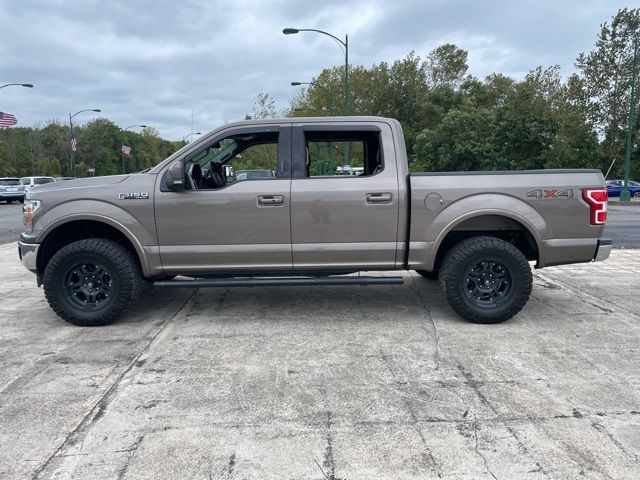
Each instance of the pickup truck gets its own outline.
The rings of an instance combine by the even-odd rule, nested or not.
[[[145,173],[89,178],[49,184],[28,192],[24,207],[24,230],[19,241],[19,254],[24,265],[36,275],[51,308],[66,321],[83,326],[102,325],[119,318],[137,299],[147,283],[159,288],[204,287],[400,284],[406,276],[352,274],[365,271],[414,270],[425,277],[438,279],[443,294],[455,311],[470,322],[495,323],[510,319],[525,306],[532,288],[531,261],[535,268],[607,259],[613,242],[601,238],[607,214],[607,193],[600,170],[571,170],[410,173],[401,124],[393,119],[377,117],[326,117],[250,121],[224,125],[188,145]],[[233,172],[273,171],[236,180]]]

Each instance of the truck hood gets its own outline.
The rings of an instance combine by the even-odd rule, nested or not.
[[[92,187],[97,187],[117,184],[122,182],[127,179],[130,175],[114,175],[110,176],[105,176],[67,180],[40,185],[32,189],[30,193],[34,194],[69,189]]]

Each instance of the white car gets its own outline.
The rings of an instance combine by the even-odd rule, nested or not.
[[[39,176],[34,177],[24,177],[20,178],[20,182],[22,183],[27,191],[32,189],[39,185],[55,182],[55,180],[53,177]]]

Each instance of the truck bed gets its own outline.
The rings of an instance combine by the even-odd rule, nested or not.
[[[590,206],[582,199],[582,188],[600,189],[604,186],[601,170],[571,169],[557,170],[414,173],[409,175],[410,198],[407,263],[409,268],[433,269],[437,261],[435,253],[442,241],[450,234],[462,235],[464,231],[500,230],[507,234],[514,231],[524,231],[539,253],[537,267],[568,263],[588,262],[594,258],[604,225],[590,225]]]

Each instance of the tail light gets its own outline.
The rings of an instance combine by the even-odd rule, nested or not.
[[[582,198],[590,206],[590,225],[604,225],[607,217],[607,206],[608,194],[606,189],[582,189]]]

